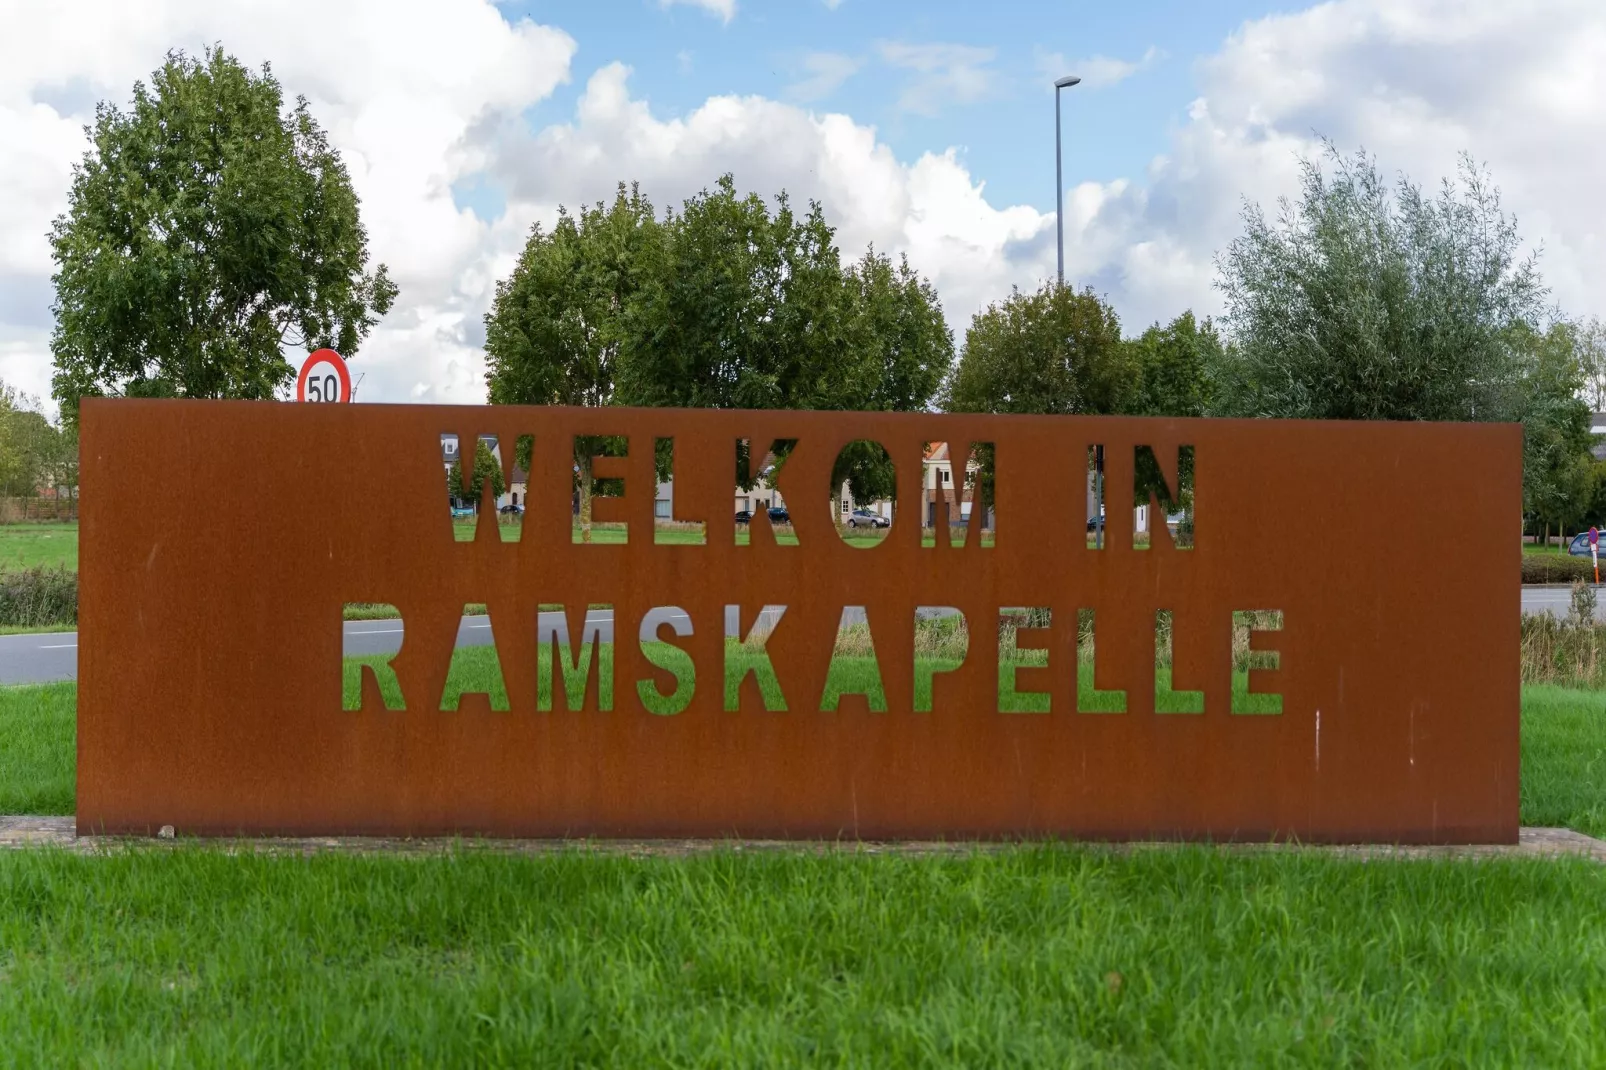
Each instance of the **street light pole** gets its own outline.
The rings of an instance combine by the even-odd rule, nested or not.
[[[1055,80],[1056,172],[1057,283],[1062,288],[1064,284],[1063,220],[1063,194],[1060,91],[1079,84],[1080,78],[1073,75]],[[1094,495],[1098,514],[1095,520],[1095,547],[1101,550],[1105,514],[1102,481],[1103,456],[1102,445],[1095,447]]]
[[[1056,169],[1056,217],[1057,239],[1057,283],[1063,287],[1064,279],[1063,226],[1062,216],[1063,196],[1061,130],[1060,91],[1078,84],[1081,78],[1075,76],[1067,76],[1055,81]]]

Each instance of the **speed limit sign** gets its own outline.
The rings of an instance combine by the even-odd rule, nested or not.
[[[335,350],[325,348],[311,353],[303,364],[297,381],[296,398],[298,402],[351,402],[352,390],[350,378],[345,362]]]

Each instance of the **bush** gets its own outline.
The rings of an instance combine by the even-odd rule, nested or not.
[[[1606,683],[1606,624],[1582,621],[1574,617],[1563,619],[1550,614],[1522,614],[1520,631],[1521,677],[1523,684],[1552,684],[1577,687],[1601,687]]]
[[[1525,584],[1570,584],[1579,580],[1592,581],[1594,576],[1593,565],[1590,558],[1551,554],[1532,554],[1526,553],[1522,555],[1521,582]]]
[[[39,627],[59,625],[76,627],[78,611],[78,574],[62,568],[38,568],[0,571],[0,626]]]

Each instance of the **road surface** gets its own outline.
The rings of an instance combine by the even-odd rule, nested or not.
[[[0,684],[38,683],[75,679],[77,668],[77,634],[73,632],[0,636]],[[402,622],[394,620],[346,621],[344,628],[344,654],[351,655],[391,653],[399,648],[403,633]],[[1570,605],[1570,591],[1565,588],[1524,587],[1520,598],[1523,613],[1547,612],[1565,616]],[[463,646],[489,643],[492,632],[487,617],[464,617],[461,623],[458,640]],[[614,640],[612,612],[594,610],[587,613],[588,632],[593,625],[604,643]],[[562,642],[568,638],[563,615],[556,613],[541,613],[542,630],[552,629]],[[686,614],[659,610],[649,617],[649,623],[663,620],[684,626],[687,622]],[[1606,620],[1606,591],[1597,609],[1597,618]],[[727,635],[735,634],[727,622]]]

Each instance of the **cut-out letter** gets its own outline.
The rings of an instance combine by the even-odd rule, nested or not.
[[[1258,648],[1254,642],[1254,635],[1282,631],[1284,614],[1279,610],[1234,611],[1232,647],[1233,653],[1232,696],[1231,712],[1235,714],[1280,714],[1284,711],[1282,693],[1255,690],[1256,675],[1279,671],[1282,667],[1280,650]]]
[[[476,624],[461,619],[440,703],[441,711],[457,711],[464,696],[484,695],[491,710],[501,712],[509,710],[509,701],[488,614],[482,629]],[[467,616],[473,607],[473,603],[463,606],[463,616]]]
[[[376,603],[348,603],[342,609],[342,706],[344,710],[353,711],[369,709],[375,696],[386,710],[405,710],[405,701],[397,675],[391,663],[399,653],[404,635],[404,623],[394,605]]]
[[[593,677],[592,668],[596,667],[598,710],[611,712],[613,701],[613,661],[610,650],[604,657],[600,618],[586,610],[582,619],[578,646],[574,642],[567,606],[560,606],[556,611],[539,614],[537,629],[537,708],[541,713],[554,710],[555,693],[561,688],[566,711],[583,710]],[[561,672],[561,685],[553,672],[554,656],[558,661]],[[610,605],[593,608],[611,610]]]
[[[654,679],[637,680],[638,695],[644,707],[650,712],[661,715],[674,715],[683,712],[692,701],[695,691],[695,663],[687,651],[659,637],[667,626],[677,638],[693,635],[692,621],[680,607],[669,607],[664,610],[651,610],[643,618],[638,636],[643,657],[655,667],[669,673],[675,680],[674,690],[666,695]]]
[[[1126,713],[1126,691],[1119,689],[1099,690],[1096,685],[1096,657],[1095,610],[1083,609],[1078,612],[1077,707],[1078,713]]]
[[[918,606],[915,611],[914,676],[913,712],[932,712],[936,675],[957,670],[969,655],[969,628],[965,617],[956,607]]]
[[[819,706],[821,711],[834,712],[838,709],[843,695],[855,694],[864,696],[868,709],[872,712],[885,712],[887,708],[883,682],[864,606],[845,606],[839,620],[839,628]]]
[[[1204,712],[1204,694],[1202,690],[1173,690],[1175,667],[1174,650],[1175,638],[1174,614],[1167,609],[1156,612],[1155,645],[1155,713],[1199,714]]]
[[[785,712],[787,707],[773,664],[764,647],[787,608],[783,605],[765,605],[745,637],[740,639],[740,605],[726,605],[725,615],[724,709],[728,712],[739,710],[742,688],[749,674],[753,677],[766,711]]]
[[[1000,609],[998,636],[998,708],[1000,713],[1049,713],[1052,708],[1051,692],[1039,690],[1021,690],[1020,673],[1037,673],[1047,668],[1052,614],[1048,607]]]

